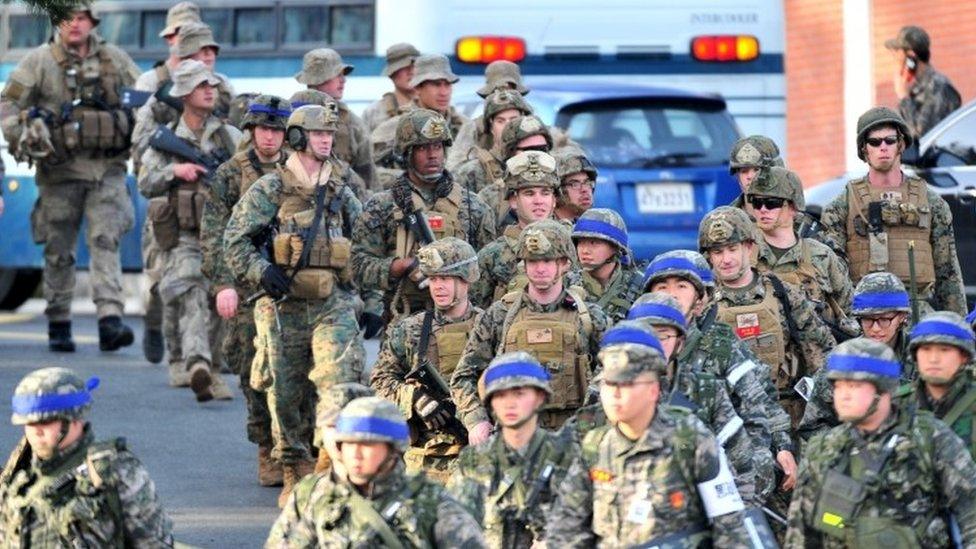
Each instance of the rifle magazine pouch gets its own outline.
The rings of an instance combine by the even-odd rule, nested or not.
[[[309,267],[316,267],[342,269],[348,264],[351,254],[351,242],[346,237],[335,237],[328,239],[324,237],[317,237],[313,243],[309,255]]]
[[[870,232],[868,236],[869,240],[869,256],[870,268],[872,272],[882,271],[887,270],[889,261],[888,244],[888,234],[885,232]]]
[[[177,211],[180,229],[191,230],[199,230],[205,198],[202,192],[194,190],[181,190],[177,190]]]
[[[52,143],[58,156],[67,156],[72,152],[78,149],[80,144],[80,124],[74,120],[69,120],[51,132],[52,138]]]
[[[152,225],[152,231],[157,243],[161,250],[166,251],[170,250],[177,245],[179,237],[179,224],[176,212],[172,206],[170,200],[166,197],[158,197],[149,199],[147,209],[147,217]]]
[[[311,268],[307,268],[299,271],[295,276],[291,286],[291,295],[297,298],[308,299],[322,299],[331,295],[333,291],[336,281],[335,275],[331,269]]]
[[[875,547],[887,549],[914,549],[921,546],[914,532],[910,527],[899,524],[890,519],[881,517],[859,517],[854,528],[854,547]]]
[[[291,260],[292,256],[290,240],[292,235],[289,233],[278,233],[273,240],[273,244],[274,262],[279,265],[286,266],[291,266]]]
[[[846,475],[832,469],[827,472],[821,492],[815,507],[812,527],[816,530],[835,538],[844,539],[846,525],[854,516],[865,495],[865,488],[863,484]]]

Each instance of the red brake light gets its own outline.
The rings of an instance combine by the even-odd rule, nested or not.
[[[715,62],[739,62],[752,61],[758,57],[760,48],[758,39],[750,35],[718,35],[714,36],[699,36],[692,39],[691,46],[691,56],[698,61]]]
[[[456,43],[456,55],[459,60],[466,63],[488,63],[498,60],[505,60],[513,62],[518,62],[524,60],[526,53],[525,41],[521,38],[501,36],[469,36],[459,39]]]

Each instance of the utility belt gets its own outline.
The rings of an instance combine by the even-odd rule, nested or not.
[[[351,241],[343,236],[327,237],[320,235],[314,238],[309,251],[307,264],[294,275],[290,289],[290,296],[305,299],[321,299],[329,297],[333,292],[337,283],[346,282],[352,278],[348,268],[351,251]],[[275,263],[287,269],[294,269],[298,266],[305,244],[301,234],[290,232],[281,232],[273,239],[273,250]]]
[[[60,123],[50,125],[51,140],[57,156],[69,156],[75,152],[83,150],[108,151],[114,156],[127,149],[130,145],[133,123],[130,111],[121,109],[102,110],[89,107],[78,107],[73,109],[67,119]]]
[[[198,183],[180,182],[178,186],[170,190],[167,196],[150,198],[147,208],[147,218],[151,223],[154,236],[160,249],[166,251],[176,247],[181,231],[199,233],[204,205],[206,201],[206,194]]]

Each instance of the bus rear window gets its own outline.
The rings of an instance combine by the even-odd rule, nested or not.
[[[236,24],[234,45],[239,46],[262,46],[271,47],[274,43],[274,25],[275,17],[273,8],[251,8],[247,9],[240,9],[235,11]]]
[[[114,11],[104,13],[100,16],[101,20],[97,28],[98,33],[107,41],[123,49],[136,48],[140,47],[140,11]]]
[[[373,38],[373,8],[369,6],[337,6],[332,9],[331,44],[372,44]]]
[[[31,48],[36,47],[44,43],[50,34],[50,25],[49,21],[46,17],[34,15],[17,15],[11,14],[9,18],[9,27],[11,30],[8,40],[8,48],[12,49]]]
[[[298,44],[320,42],[328,42],[329,16],[328,7],[320,6],[298,6],[294,7],[287,7],[282,10],[283,16],[281,24],[283,44]]]

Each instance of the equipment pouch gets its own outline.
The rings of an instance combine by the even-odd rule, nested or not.
[[[341,269],[348,265],[351,254],[351,242],[346,237],[333,237],[329,239],[320,236],[313,242],[309,257],[309,266],[314,267]]]
[[[199,230],[205,198],[203,194],[194,190],[181,190],[177,190],[177,210],[179,225],[179,229],[192,230]]]
[[[275,235],[273,242],[274,261],[277,265],[286,266],[292,266],[292,252],[290,242],[293,235],[294,234],[282,232]]]
[[[868,234],[869,242],[869,254],[870,270],[873,272],[887,270],[889,261],[888,244],[888,234],[885,232],[872,232]]]
[[[846,475],[832,469],[827,472],[820,497],[816,503],[812,527],[816,530],[833,537],[844,539],[846,523],[852,519],[865,496],[866,489],[863,484]]]
[[[888,549],[914,549],[921,546],[913,529],[887,518],[877,517],[859,517],[854,528],[854,547],[876,547]]]
[[[149,200],[147,208],[147,217],[152,224],[152,230],[157,243],[161,250],[167,251],[173,248],[177,245],[179,236],[179,224],[176,213],[170,201],[167,197],[157,197]]]
[[[927,229],[931,228],[932,214],[930,206],[926,205],[917,207],[918,215],[918,226],[923,229]]]
[[[296,298],[309,299],[321,299],[330,296],[335,286],[336,278],[332,270],[328,269],[308,268],[298,271],[292,282],[290,294]]]
[[[887,201],[881,202],[881,220],[885,225],[892,226],[902,224],[902,211],[899,204]]]

